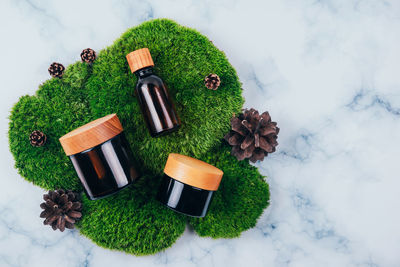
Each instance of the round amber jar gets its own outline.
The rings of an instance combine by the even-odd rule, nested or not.
[[[219,169],[205,162],[183,155],[171,153],[168,158],[167,162],[164,169],[164,175],[156,198],[163,204],[173,210],[194,217],[204,217],[206,214],[214,192],[218,190],[219,185],[223,175],[223,172]]]
[[[124,134],[122,126],[116,114],[111,114],[82,126],[68,133],[59,139],[62,146],[66,154],[70,158],[80,180],[88,197],[92,200],[108,196],[127,186],[140,177],[134,165],[134,161],[132,152]]]

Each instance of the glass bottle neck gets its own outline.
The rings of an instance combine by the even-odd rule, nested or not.
[[[147,68],[143,68],[136,71],[135,73],[138,78],[142,78],[153,74],[153,67],[145,67]]]

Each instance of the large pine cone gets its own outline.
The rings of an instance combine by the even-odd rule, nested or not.
[[[272,122],[269,113],[265,112],[259,115],[258,111],[253,108],[249,110],[245,109],[238,117],[233,117],[231,120],[231,125],[232,129],[224,138],[232,147],[231,154],[235,156],[238,160],[242,160],[248,157],[253,164],[258,160],[262,161],[268,154],[275,152],[275,148],[278,144],[277,140],[277,136],[279,132],[279,129],[276,122]]]
[[[62,232],[66,229],[64,228],[73,229],[74,227],[74,223],[82,216],[81,211],[82,206],[79,200],[79,195],[71,190],[64,190],[61,189],[53,191],[51,189],[48,194],[44,194],[43,198],[45,202],[40,204],[40,207],[45,210],[40,214],[40,218],[45,218],[44,223],[46,225],[51,225],[54,231],[58,229]]]

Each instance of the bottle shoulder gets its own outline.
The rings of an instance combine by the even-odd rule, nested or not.
[[[159,87],[164,85],[162,79],[158,76],[154,74],[152,74],[147,76],[139,78],[137,84],[136,88],[138,89],[142,87],[144,85],[152,84],[157,86]]]

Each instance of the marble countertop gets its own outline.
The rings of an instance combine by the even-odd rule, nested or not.
[[[263,1],[233,0],[211,1],[146,1],[94,1],[2,0],[0,6],[1,57],[0,64],[1,89],[0,106],[0,166],[2,173],[0,180],[0,266],[198,266],[400,266],[400,176],[399,151],[400,145],[400,0],[347,0]],[[67,65],[77,60],[81,49],[88,47],[99,50],[109,45],[128,28],[150,19],[161,17],[171,18],[184,25],[196,28],[211,39],[218,48],[224,51],[237,71],[243,84],[246,107],[253,107],[261,111],[268,110],[281,129],[278,151],[256,166],[267,176],[271,191],[271,205],[260,218],[256,227],[243,233],[240,238],[215,240],[199,237],[188,229],[171,249],[152,256],[138,257],[98,247],[75,231],[56,232],[42,225],[39,206],[44,190],[31,185],[18,175],[9,149],[7,135],[9,110],[22,94],[34,94],[38,85],[49,78],[47,68],[51,62],[57,61]]]

